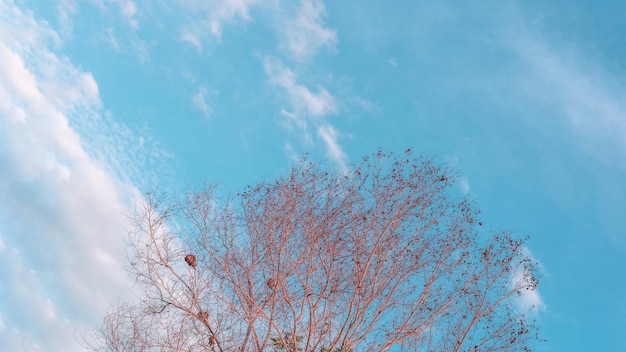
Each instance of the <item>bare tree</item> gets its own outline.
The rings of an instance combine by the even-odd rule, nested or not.
[[[470,201],[454,193],[454,174],[427,157],[414,158],[409,150],[399,157],[379,151],[344,173],[334,172],[323,164],[302,160],[285,176],[247,188],[242,194],[223,200],[216,197],[213,185],[187,195],[183,201],[169,202],[150,193],[132,216],[137,230],[130,235],[129,272],[135,277],[143,295],[139,304],[114,306],[106,316],[93,349],[103,351],[313,351],[318,352],[381,351],[528,351],[538,339],[536,326],[515,298],[525,291],[536,289],[535,263],[523,253],[523,240],[513,239],[507,231],[486,234]]]

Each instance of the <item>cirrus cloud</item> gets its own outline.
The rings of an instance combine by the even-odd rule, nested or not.
[[[338,41],[336,31],[324,26],[323,22],[323,18],[326,13],[324,3],[320,0],[303,0],[294,19],[288,20],[283,33],[286,43],[284,44],[290,55],[297,61],[303,61],[308,59],[316,53],[320,48],[325,47],[334,49]]]

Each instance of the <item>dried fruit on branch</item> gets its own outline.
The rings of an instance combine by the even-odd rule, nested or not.
[[[208,312],[204,311],[200,311],[198,314],[198,318],[202,321],[204,322],[208,321]]]
[[[187,264],[195,269],[197,264],[196,256],[192,254],[189,254],[185,256],[184,259]]]

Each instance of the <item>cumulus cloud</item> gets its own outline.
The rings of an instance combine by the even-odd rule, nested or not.
[[[132,182],[142,177],[140,154],[150,147],[129,130],[114,124],[102,109],[97,83],[91,74],[75,67],[68,59],[56,53],[59,37],[46,23],[35,20],[31,12],[22,11],[11,1],[0,1],[0,63],[0,139],[0,290],[4,294],[0,304],[0,315],[3,327],[0,331],[0,350],[19,351],[25,346],[42,346],[51,351],[80,351],[74,337],[76,328],[97,325],[107,305],[121,295],[128,295],[130,285],[122,268],[122,240],[130,226],[124,210],[141,196]]]
[[[317,52],[322,47],[334,48],[338,41],[336,31],[325,27],[322,20],[326,13],[324,3],[320,0],[303,0],[294,18],[287,21],[284,32],[285,40],[285,46],[292,57],[298,61],[303,61],[309,58]]]

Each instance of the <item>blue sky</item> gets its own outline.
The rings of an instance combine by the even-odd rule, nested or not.
[[[0,351],[79,351],[76,333],[97,325],[109,303],[132,298],[120,254],[129,223],[123,212],[141,198],[142,191],[157,184],[172,190],[218,180],[224,192],[236,192],[246,185],[278,175],[303,153],[327,160],[341,170],[379,147],[396,152],[409,147],[449,163],[460,171],[458,190],[476,201],[487,224],[533,236],[527,248],[543,267],[539,292],[525,298],[541,307],[535,315],[547,341],[540,351],[626,351],[626,117],[626,3],[615,1],[480,1],[469,3],[448,1],[196,0],[60,0],[56,1],[0,0]]]

